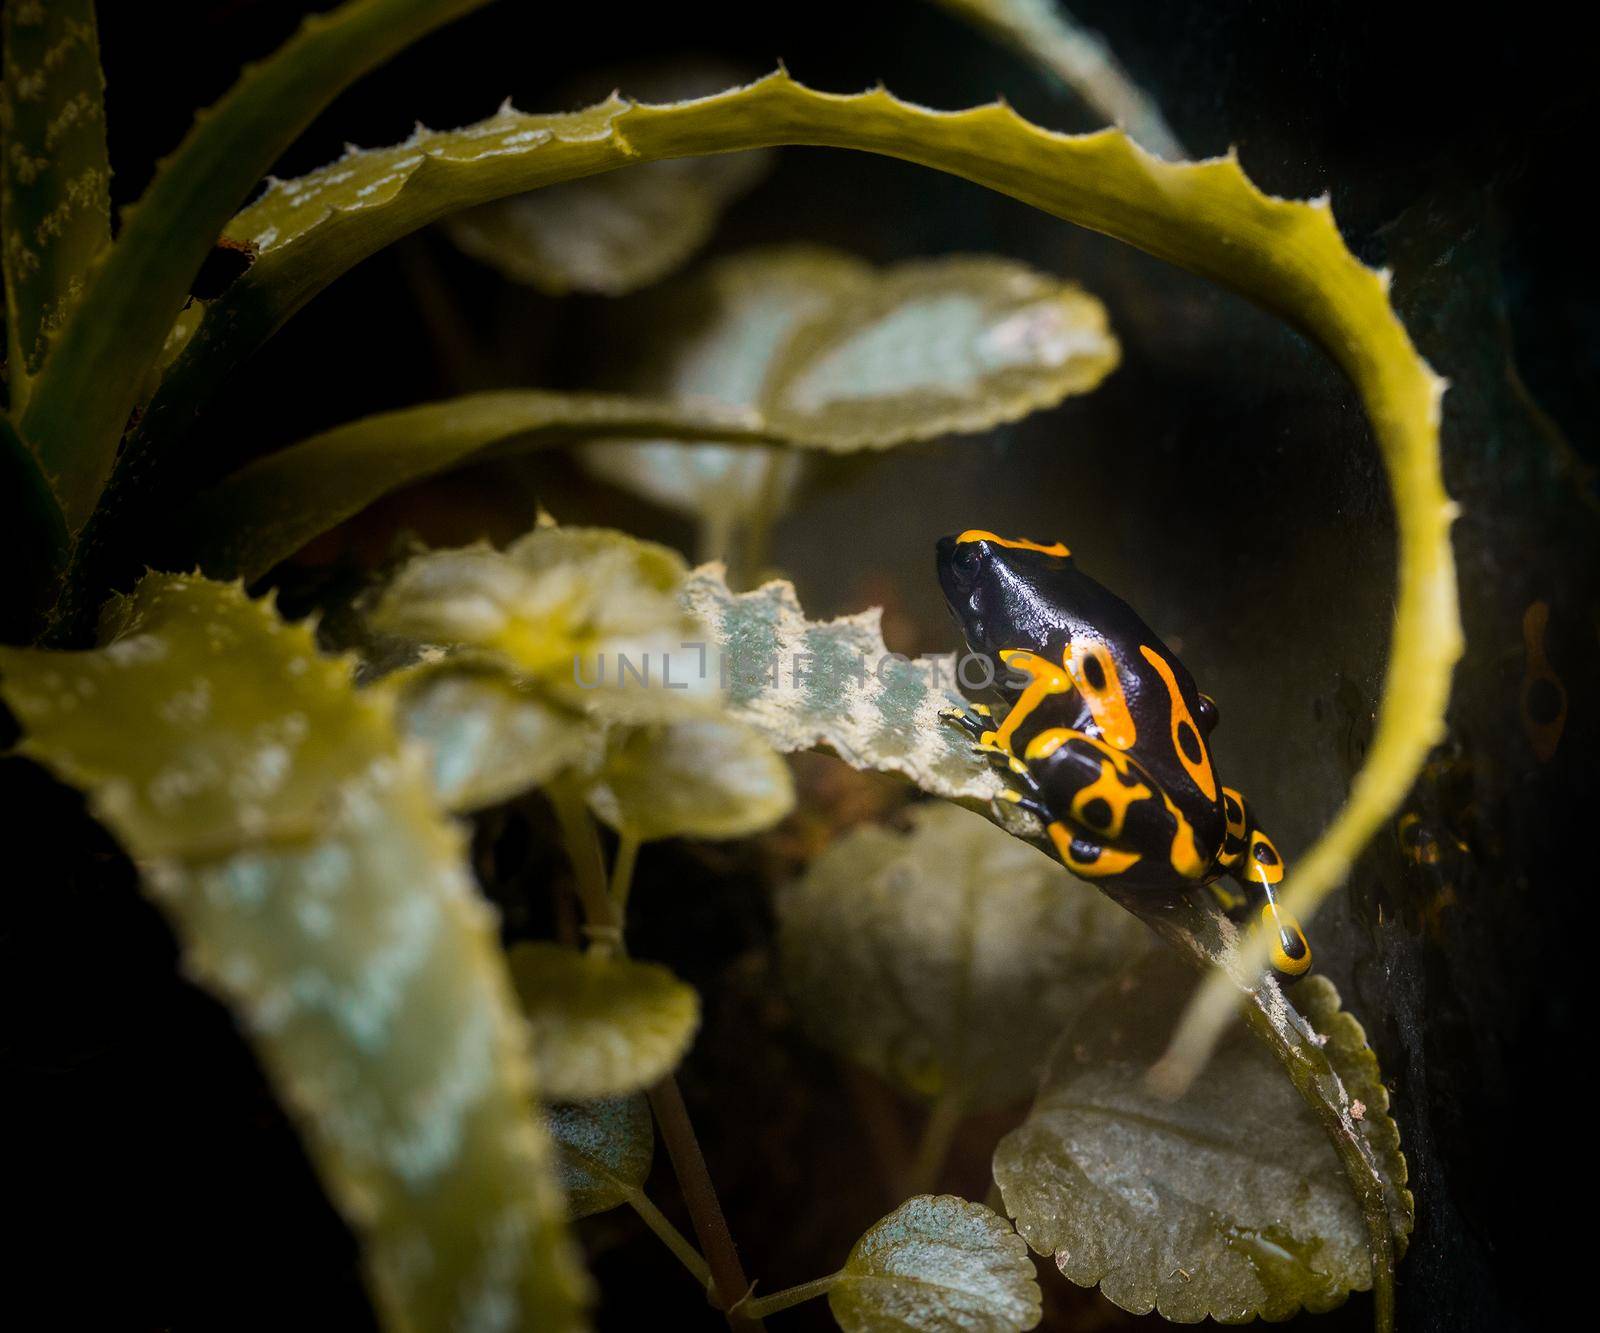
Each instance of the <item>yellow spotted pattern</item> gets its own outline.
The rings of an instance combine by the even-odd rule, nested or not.
[[[1062,543],[1058,541],[1048,546],[1025,539],[1017,538],[1003,538],[988,530],[970,529],[961,533],[957,538],[958,544],[980,541],[987,541],[1005,548],[1030,550],[1053,556],[1065,558],[1070,556],[1070,550]]]
[[[1098,728],[1110,744],[1121,750],[1131,749],[1137,739],[1137,731],[1114,660],[1103,641],[1078,637],[1072,641],[1064,656],[1064,664],[1083,698]],[[1097,689],[1086,673],[1086,663],[1091,660],[1099,664],[1103,684]]]
[[[1141,645],[1140,651],[1161,676],[1169,695],[1171,706],[1171,737],[1173,749],[1181,763],[1209,801],[1217,799],[1217,785],[1204,739],[1183,698],[1172,668],[1163,657],[1148,645]],[[1190,727],[1199,747],[1200,757],[1198,763],[1190,758],[1179,741],[1180,729],[1185,723]]]

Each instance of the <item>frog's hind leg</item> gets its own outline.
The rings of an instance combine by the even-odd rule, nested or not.
[[[1226,787],[1222,789],[1227,826],[1225,841],[1219,860],[1243,892],[1236,893],[1224,885],[1213,884],[1213,890],[1231,914],[1258,904],[1262,923],[1272,935],[1271,960],[1275,971],[1288,978],[1297,978],[1311,969],[1312,952],[1301,926],[1278,902],[1278,888],[1285,874],[1284,860],[1269,836],[1261,829],[1240,792]]]

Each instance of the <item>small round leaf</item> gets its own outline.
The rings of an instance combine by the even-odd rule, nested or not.
[[[654,1148],[653,1122],[647,1098],[641,1095],[552,1105],[546,1112],[547,1127],[556,1149],[557,1171],[566,1196],[569,1213],[575,1220],[616,1208],[642,1188],[651,1168]]]

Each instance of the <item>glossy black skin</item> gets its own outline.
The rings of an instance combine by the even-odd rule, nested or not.
[[[1014,706],[1028,680],[1001,663],[1000,651],[1021,648],[1059,663],[1073,638],[1102,640],[1115,663],[1138,738],[1125,754],[1169,797],[1194,827],[1197,848],[1205,864],[1199,882],[1215,879],[1226,869],[1219,861],[1226,833],[1221,782],[1212,768],[1216,799],[1208,798],[1173,751],[1170,699],[1165,682],[1139,650],[1146,644],[1165,658],[1202,736],[1208,737],[1218,718],[1214,704],[1201,696],[1189,672],[1128,604],[1079,569],[1074,559],[982,540],[962,542],[948,536],[937,543],[937,570],[946,599],[971,651],[988,656],[996,674],[991,700]],[[1136,807],[1120,841],[1145,853],[1136,867],[1120,878],[1133,884],[1178,888],[1197,882],[1176,873],[1166,853],[1171,825],[1161,805],[1149,801]],[[1100,732],[1077,690],[1047,697],[1017,730],[1013,748],[1020,754],[1030,738],[1049,727],[1066,727],[1099,737]],[[1051,772],[1049,765],[1029,765],[1051,816],[1071,824],[1065,808],[1083,775]]]

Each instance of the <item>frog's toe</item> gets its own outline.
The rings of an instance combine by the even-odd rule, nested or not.
[[[1312,967],[1312,951],[1305,935],[1298,922],[1274,903],[1269,902],[1261,908],[1262,925],[1268,931],[1271,943],[1270,956],[1273,968],[1284,977],[1294,979],[1304,975]]]

